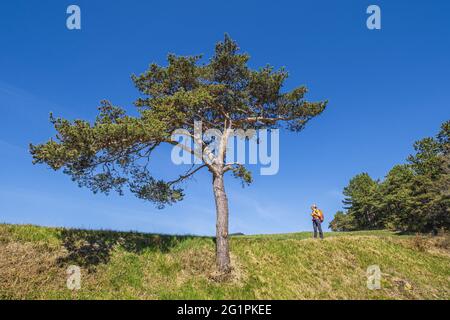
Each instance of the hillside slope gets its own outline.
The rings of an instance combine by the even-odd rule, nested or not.
[[[214,269],[214,243],[211,237],[171,236],[105,231],[92,231],[30,226],[0,225],[0,299],[7,299],[450,299],[450,253],[448,236],[435,238],[400,236],[387,232],[328,233],[323,241],[311,239],[311,233],[250,236],[236,236],[231,239],[232,261],[235,270],[229,279],[221,279]],[[82,271],[81,290],[71,292],[66,286],[68,265],[79,265]],[[366,267],[379,264],[382,272],[381,290],[367,290]]]

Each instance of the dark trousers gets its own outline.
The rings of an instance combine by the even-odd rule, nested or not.
[[[320,238],[323,239],[323,234],[321,226],[321,221],[318,219],[313,219],[314,236],[314,238],[317,238],[317,231],[319,231]]]

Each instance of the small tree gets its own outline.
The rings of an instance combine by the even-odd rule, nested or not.
[[[106,193],[116,189],[121,195],[125,186],[139,198],[155,202],[159,208],[183,199],[184,194],[179,184],[204,168],[208,169],[212,176],[217,217],[216,232],[216,257],[218,269],[224,273],[230,270],[228,234],[228,202],[224,187],[224,174],[229,171],[248,184],[253,179],[243,164],[228,164],[225,160],[227,142],[233,129],[285,128],[298,133],[310,119],[320,114],[326,106],[326,102],[308,102],[303,99],[307,89],[302,86],[285,93],[281,92],[283,84],[288,76],[284,69],[275,71],[270,65],[255,71],[246,66],[250,56],[240,53],[236,43],[225,34],[225,40],[216,45],[214,54],[208,63],[200,63],[201,56],[182,56],[168,55],[168,65],[164,67],[152,63],[148,70],[139,76],[132,75],[132,80],[142,95],[135,102],[139,112],[137,117],[128,116],[124,110],[106,101],[101,102],[98,116],[93,124],[83,120],[70,121],[49,116],[57,132],[56,139],[39,145],[29,145],[34,163],[45,163],[55,170],[61,169],[80,185],[90,188],[94,192]],[[154,150],[163,143],[179,145],[170,138],[176,129],[184,129],[201,147],[201,154],[186,146],[181,146],[184,150],[201,159],[201,164],[195,164],[184,174],[170,181],[158,180],[151,175],[147,167],[148,160]],[[223,133],[217,148],[212,153],[210,140],[194,135],[195,121],[201,121],[204,129],[217,129]]]
[[[361,173],[352,178],[347,186],[344,188],[343,193],[345,197],[343,201],[344,207],[350,215],[352,215],[358,229],[375,229],[380,227],[382,220],[379,214],[378,206],[379,190],[379,182],[373,179],[366,173]]]
[[[356,230],[356,227],[353,215],[346,213],[342,211],[337,211],[333,219],[329,224],[329,228],[333,231],[335,232],[352,231]]]

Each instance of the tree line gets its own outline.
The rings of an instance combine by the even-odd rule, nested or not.
[[[438,134],[434,137],[427,137],[414,143],[414,153],[409,156],[404,164],[395,165],[388,173],[383,180],[373,180],[368,173],[361,173],[352,178],[343,191],[345,197],[343,201],[345,211],[338,211],[335,215],[329,226],[333,231],[346,231],[380,229],[389,229],[404,232],[431,232],[436,233],[440,230],[450,230],[450,225],[450,120],[443,123]]]

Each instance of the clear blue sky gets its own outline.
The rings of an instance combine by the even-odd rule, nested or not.
[[[291,74],[285,89],[304,83],[310,88],[309,99],[329,99],[329,108],[300,134],[281,133],[280,172],[274,176],[256,176],[254,184],[244,189],[230,176],[225,180],[230,202],[230,232],[259,233],[277,233],[310,230],[309,205],[315,201],[325,212],[327,226],[334,213],[342,207],[342,190],[352,176],[364,171],[380,179],[394,164],[402,162],[412,150],[412,143],[417,139],[434,134],[443,121],[449,119],[450,81],[450,1],[318,1],[101,1],[97,0],[45,1],[10,0],[0,2],[0,108],[1,112],[0,143],[0,222],[173,233],[215,234],[215,212],[210,178],[205,172],[189,183],[185,201],[162,210],[131,196],[93,195],[88,189],[81,189],[60,171],[56,173],[44,166],[32,166],[27,144],[43,142],[55,133],[48,121],[49,112],[68,118],[94,119],[99,101],[105,98],[130,110],[137,93],[130,80],[130,74],[143,72],[150,62],[164,63],[167,52],[189,55],[202,53],[208,56],[226,31],[252,56],[251,66],[258,67],[269,63],[277,67],[285,66]],[[69,4],[78,4],[82,11],[82,31],[70,31],[65,27],[66,9]],[[382,9],[382,30],[369,31],[366,27],[366,7],[377,3]],[[174,169],[166,149],[154,162],[154,172],[163,175]]]

